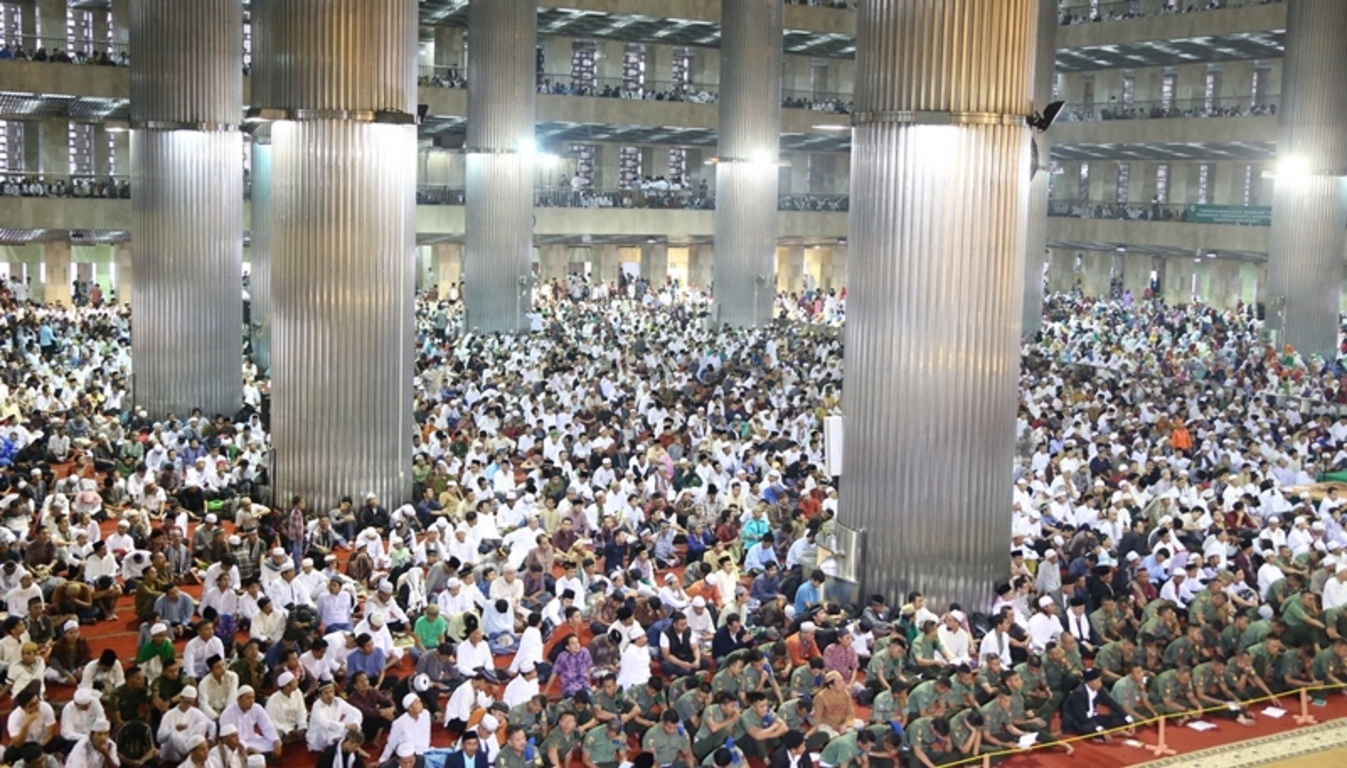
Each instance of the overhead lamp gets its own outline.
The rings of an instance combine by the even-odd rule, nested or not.
[[[1295,180],[1304,179],[1313,174],[1309,159],[1300,155],[1289,155],[1278,161],[1276,172],[1276,177],[1280,180]]]
[[[852,130],[850,125],[836,124],[821,124],[812,126],[812,130],[839,132]]]

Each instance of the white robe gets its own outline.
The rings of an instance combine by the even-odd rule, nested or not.
[[[398,717],[392,724],[386,745],[380,758],[381,763],[390,759],[393,755],[396,748],[403,743],[411,743],[417,755],[422,755],[429,749],[432,717],[428,712],[422,711],[419,718],[413,719],[407,712]]]
[[[320,751],[341,739],[348,730],[348,725],[353,724],[359,727],[364,720],[360,711],[340,697],[336,697],[330,705],[319,699],[314,702],[310,716],[307,742],[309,751]]]
[[[161,759],[171,762],[186,760],[189,752],[186,745],[194,735],[202,735],[209,740],[214,738],[215,727],[208,716],[195,706],[185,711],[175,705],[163,715],[157,734]],[[179,724],[185,727],[179,729]]]
[[[219,717],[219,726],[233,725],[237,728],[240,741],[245,748],[269,754],[273,751],[275,744],[280,738],[270,717],[263,707],[255,704],[246,712],[242,711],[237,704],[231,704]]]

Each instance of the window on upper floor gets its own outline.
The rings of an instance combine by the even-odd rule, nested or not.
[[[673,147],[669,149],[669,176],[668,180],[673,183],[681,184],[685,181],[687,173],[687,152],[686,148],[680,147]]]
[[[1162,76],[1161,99],[1161,106],[1163,110],[1169,111],[1173,106],[1177,76],[1177,73],[1173,71],[1166,71]]]
[[[24,170],[23,147],[23,121],[12,121],[0,120],[0,169],[15,171]]]
[[[93,11],[74,9],[68,9],[67,14],[67,23],[66,46],[70,53],[79,52],[90,54],[94,49],[94,38]]]
[[[1204,89],[1204,108],[1207,114],[1211,114],[1216,106],[1219,96],[1221,69],[1218,65],[1209,65],[1205,78]]]
[[[685,93],[691,82],[692,60],[693,55],[688,48],[678,48],[674,51],[671,76],[674,93]]]
[[[1255,164],[1247,164],[1245,168],[1244,191],[1244,206],[1251,206],[1259,204],[1259,195],[1258,182],[1262,176]]]
[[[1124,162],[1118,163],[1117,175],[1116,198],[1118,202],[1129,202],[1130,171],[1130,163]]]
[[[1156,191],[1155,198],[1158,203],[1164,204],[1168,204],[1169,178],[1170,165],[1161,163],[1156,167]]]
[[[1267,92],[1272,84],[1271,71],[1271,66],[1263,63],[1257,63],[1252,73],[1251,94],[1251,106],[1260,106],[1269,95]]]
[[[1088,162],[1081,162],[1079,168],[1078,195],[1079,200],[1090,200],[1090,185],[1089,181],[1090,167]]]
[[[17,48],[22,46],[22,30],[23,6],[12,3],[2,3],[0,7],[0,45],[6,45]]]
[[[70,175],[90,175],[94,173],[94,128],[93,124],[70,122],[68,130],[69,169]]]
[[[576,160],[576,176],[580,178],[585,188],[593,188],[594,184],[596,149],[594,145],[582,144],[571,144],[570,151]]]
[[[1129,108],[1134,107],[1136,91],[1136,78],[1133,72],[1129,71],[1124,74],[1122,84],[1122,104],[1124,108]]]
[[[625,190],[639,186],[642,173],[641,151],[639,147],[633,146],[622,146],[620,150],[619,179],[619,188]]]
[[[108,174],[114,176],[118,174],[119,160],[117,150],[116,134],[109,131],[104,131],[104,138],[107,143],[108,169]]]
[[[244,23],[243,28],[243,62],[245,71],[250,70],[252,62],[252,26],[251,11],[245,9]]]
[[[1210,197],[1210,188],[1212,177],[1212,165],[1205,163],[1199,165],[1198,170],[1198,204],[1205,204],[1209,203]]]
[[[628,44],[624,48],[622,73],[624,90],[639,91],[644,88],[646,77],[646,46],[639,44]]]
[[[572,87],[594,88],[596,81],[596,71],[597,53],[595,43],[588,41],[578,41],[572,44],[571,75]]]

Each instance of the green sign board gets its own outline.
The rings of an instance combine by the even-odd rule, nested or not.
[[[1194,205],[1189,208],[1188,221],[1192,223],[1240,225],[1245,226],[1270,226],[1271,222],[1272,210],[1271,206],[1199,205]]]

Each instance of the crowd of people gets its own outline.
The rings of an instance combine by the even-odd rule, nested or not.
[[[88,176],[79,176],[51,178],[44,176],[19,173],[11,173],[0,178],[0,195],[11,197],[99,198],[130,199],[130,183],[128,178],[110,178],[104,179]]]
[[[1059,19],[1060,25],[1068,25],[1137,19],[1152,15],[1177,15],[1262,5],[1279,4],[1285,0],[1195,0],[1106,0],[1102,3],[1081,3],[1068,0],[1068,4],[1060,10]],[[1150,8],[1143,7],[1143,2],[1149,4]]]
[[[126,67],[130,65],[129,56],[125,50],[115,53],[110,50],[97,51],[55,47],[49,52],[45,46],[38,45],[31,52],[21,45],[12,45],[7,42],[0,44],[0,61],[11,60],[104,66],[117,66]]]
[[[245,768],[311,750],[321,768],[467,766],[757,766],[931,766],[1032,741],[1071,752],[1061,736],[1113,737],[1164,713],[1183,720],[1201,708],[1245,724],[1257,716],[1247,701],[1347,680],[1347,508],[1336,489],[1307,488],[1318,475],[1347,468],[1347,420],[1334,410],[1346,397],[1337,364],[1264,347],[1252,312],[1051,296],[1042,333],[1026,344],[1005,580],[983,605],[934,605],[916,591],[839,605],[816,564],[836,524],[837,490],[825,470],[819,420],[842,409],[842,339],[813,325],[841,321],[846,294],[811,287],[776,302],[786,322],[755,330],[707,329],[705,292],[632,280],[592,290],[539,290],[538,329],[527,341],[454,332],[457,304],[420,296],[411,501],[381,499],[357,490],[331,505],[271,496],[258,371],[245,362],[240,414],[147,414],[129,402],[131,317],[124,307],[43,308],[1,291],[0,593],[8,612],[0,636],[10,766],[102,768],[118,764]]]

